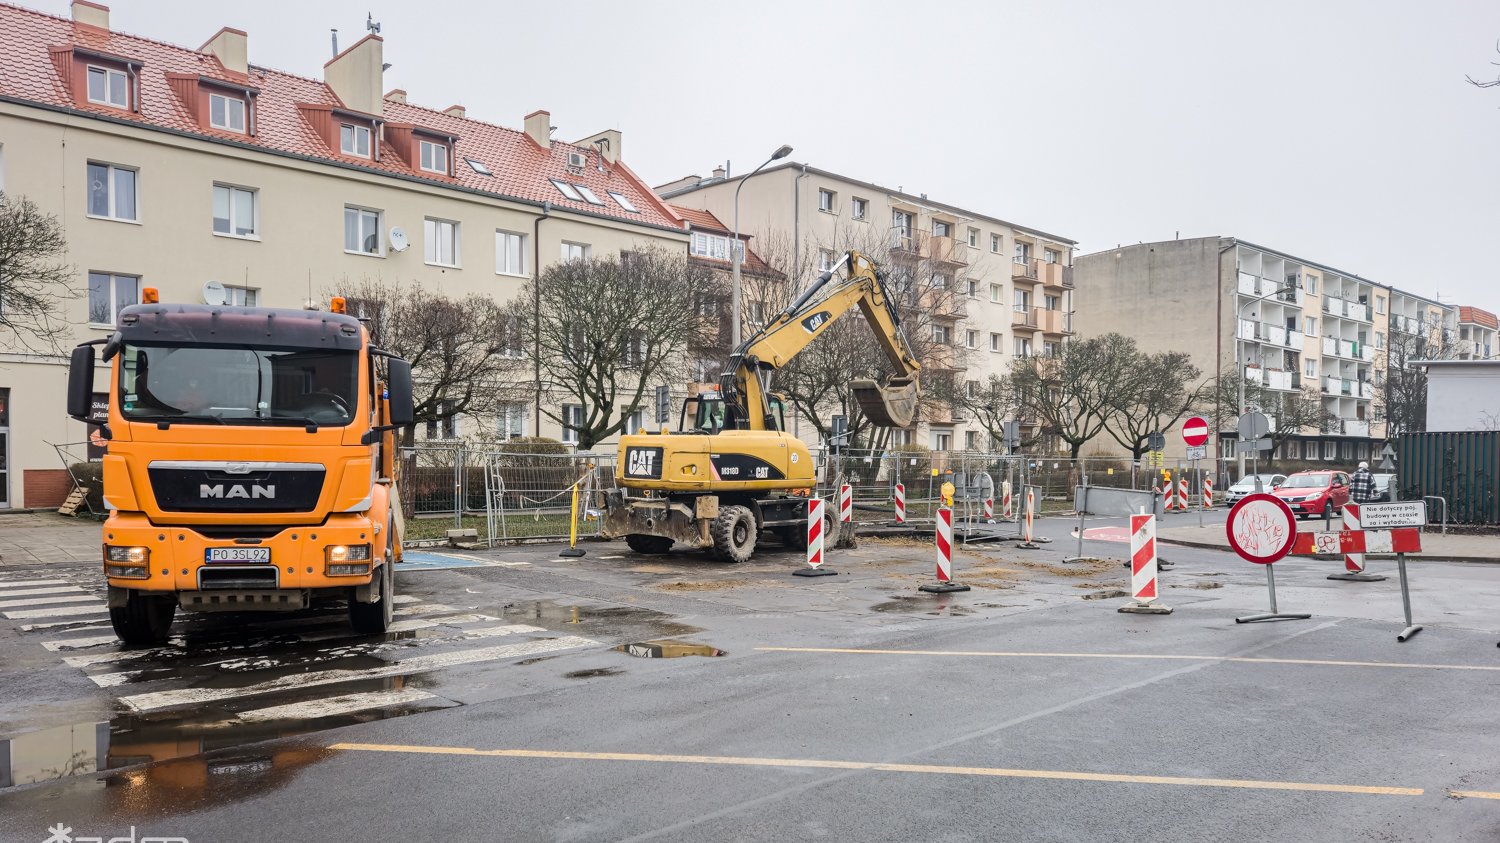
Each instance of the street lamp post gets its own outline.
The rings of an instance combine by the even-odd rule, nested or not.
[[[1297,289],[1296,285],[1279,284],[1272,292],[1254,298],[1238,306],[1235,329],[1236,345],[1236,358],[1238,386],[1238,418],[1246,412],[1245,403],[1246,360],[1239,354],[1239,342],[1238,333],[1244,308],[1255,303],[1278,295],[1289,289]],[[1236,437],[1236,444],[1239,478],[1243,479],[1245,471],[1245,457],[1242,442]],[[1258,473],[1256,479],[1256,493],[1262,492]],[[1261,346],[1259,340],[1255,340],[1257,349]]]
[[[732,336],[731,351],[738,350],[742,340],[742,297],[738,202],[741,189],[748,180],[773,161],[786,157],[792,152],[792,146],[783,144],[767,160],[748,174],[741,178],[734,195],[734,241],[730,244],[732,261],[732,299],[731,303],[732,319]]]

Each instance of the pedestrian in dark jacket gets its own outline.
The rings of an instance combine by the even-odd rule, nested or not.
[[[1351,478],[1350,485],[1350,499],[1357,504],[1362,504],[1374,501],[1378,495],[1372,473],[1368,470],[1368,463],[1362,461]]]

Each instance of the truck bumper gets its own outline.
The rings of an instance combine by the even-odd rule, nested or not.
[[[338,514],[321,525],[288,527],[273,536],[250,542],[206,537],[190,527],[154,526],[144,514],[115,512],[106,520],[103,531],[106,547],[144,548],[145,564],[131,569],[137,576],[111,576],[116,563],[101,559],[113,598],[116,590],[180,594],[184,609],[293,609],[305,607],[313,590],[368,587],[378,571],[384,544],[373,522],[362,514]],[[332,546],[356,547],[370,545],[369,559],[346,560],[358,566],[368,562],[368,569],[353,575],[331,575],[327,549]],[[214,547],[269,551],[269,561],[207,562],[207,552]]]

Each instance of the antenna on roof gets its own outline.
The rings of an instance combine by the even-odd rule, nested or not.
[[[378,22],[374,22],[372,13],[367,12],[367,20],[366,27],[369,32],[373,34],[379,34],[381,31],[381,24]]]

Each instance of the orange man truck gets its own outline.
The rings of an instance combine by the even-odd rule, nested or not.
[[[111,337],[77,346],[72,352],[67,400],[69,416],[100,427],[108,446],[103,466],[105,507],[102,557],[112,627],[126,645],[164,643],[176,609],[211,611],[295,610],[307,607],[315,596],[344,597],[353,627],[364,633],[384,632],[390,623],[403,523],[395,480],[397,428],[413,423],[410,363],[372,346],[367,329],[335,297],[332,312],[227,306],[160,304],[155,289],[146,289],[143,304],[125,307]],[[109,368],[107,422],[88,420],[95,383],[95,345]]]

